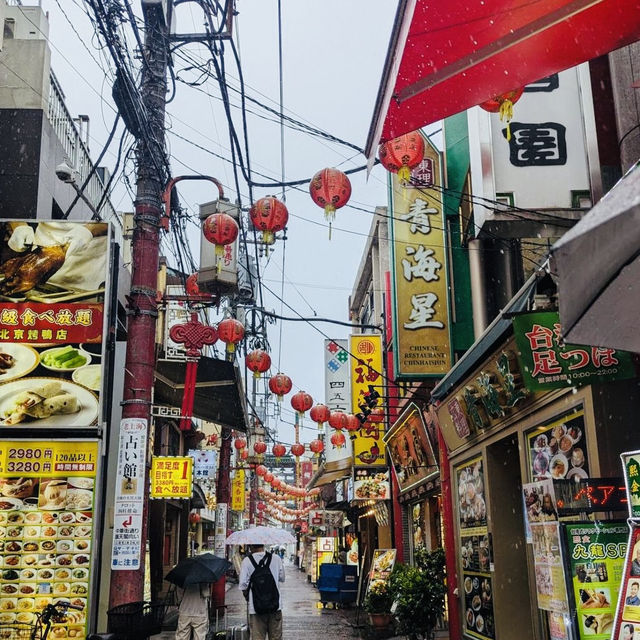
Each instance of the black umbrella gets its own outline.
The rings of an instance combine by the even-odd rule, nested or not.
[[[232,566],[230,562],[223,558],[218,557],[210,553],[206,553],[192,557],[187,558],[179,562],[167,575],[165,579],[183,588],[190,584],[207,583],[215,583],[223,576],[228,568]]]

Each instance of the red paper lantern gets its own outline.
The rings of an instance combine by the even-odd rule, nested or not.
[[[260,502],[257,505],[258,512],[259,511],[263,512],[266,508],[266,506],[264,503]]]
[[[316,204],[324,209],[325,213],[325,217],[330,224],[335,219],[335,210],[345,205],[348,201],[351,195],[351,184],[346,174],[339,170],[331,168],[326,168],[316,173],[313,177],[310,183],[309,189],[311,197]]]
[[[286,206],[279,200],[271,195],[257,200],[250,209],[249,215],[255,227],[262,232],[262,239],[265,244],[272,244],[275,240],[275,233],[284,229],[288,221],[289,214]]]
[[[500,120],[506,122],[507,126],[506,137],[509,142],[511,138],[510,123],[513,117],[513,106],[522,96],[524,91],[524,87],[506,92],[480,104],[481,108],[489,112],[496,112],[500,114]]]
[[[197,280],[198,280],[198,272],[192,274],[186,279],[185,288],[187,294],[189,295],[198,296],[202,294],[199,288]]]
[[[330,416],[328,421],[330,426],[336,430],[340,430],[346,427],[347,421],[347,417],[345,413],[338,411],[330,412]]]
[[[267,472],[263,477],[265,481],[266,482],[270,484],[273,482],[274,478],[274,477],[273,473],[269,472]]]
[[[258,456],[262,456],[266,451],[267,450],[267,446],[265,442],[261,441],[258,441],[254,443],[253,447],[254,451]]]
[[[226,344],[226,349],[227,353],[233,353],[235,350],[235,345],[243,339],[245,332],[243,324],[233,317],[226,317],[218,325],[218,329],[219,339]]]
[[[276,375],[271,377],[269,381],[269,390],[276,395],[279,403],[281,401],[283,396],[291,391],[292,387],[292,382],[289,376],[278,372]]]
[[[341,431],[337,431],[332,434],[330,439],[331,443],[337,448],[341,448],[345,445],[346,439],[344,435]]]
[[[239,228],[237,223],[230,215],[222,213],[215,213],[208,216],[204,222],[203,227],[203,232],[206,239],[214,245],[215,249],[215,253],[219,261],[224,252],[224,246],[231,244],[236,240],[239,232]]]
[[[283,444],[279,443],[277,443],[272,447],[272,451],[273,455],[277,458],[279,458],[285,455],[286,453],[286,448]]]
[[[268,353],[262,349],[255,349],[247,354],[246,359],[246,365],[248,369],[252,371],[255,378],[260,378],[261,374],[267,371],[271,365],[271,359]]]
[[[235,439],[234,443],[234,447],[239,451],[240,451],[246,448],[247,443],[245,438],[239,437]]]
[[[346,420],[345,429],[350,432],[354,432],[360,429],[362,425],[359,419],[355,415],[351,414],[346,414]]]
[[[318,428],[322,429],[324,423],[328,421],[330,416],[330,409],[326,405],[322,404],[317,404],[311,408],[310,412],[310,416],[312,420],[318,424]]]
[[[385,412],[384,407],[376,407],[372,409],[372,410],[367,419],[367,422],[374,423],[380,423],[384,421],[385,417]]]
[[[313,399],[307,392],[301,391],[292,396],[291,401],[291,405],[293,409],[297,411],[301,417],[305,412],[311,408],[313,404]]]
[[[264,477],[268,472],[268,470],[266,466],[262,465],[258,465],[256,468],[256,474],[261,477]]]
[[[247,449],[242,449],[240,452],[240,456],[242,460],[247,460],[249,455],[249,453]]]
[[[324,449],[324,443],[319,439],[315,439],[310,442],[309,447],[312,452],[317,455],[319,455]]]
[[[189,522],[194,525],[200,522],[201,518],[200,514],[196,513],[197,512],[193,512],[189,514]]]
[[[291,452],[294,456],[298,457],[304,454],[305,450],[305,448],[303,444],[299,443],[296,443],[291,446]]]
[[[411,170],[420,164],[424,158],[424,139],[418,131],[414,131],[403,135],[399,137],[386,142],[380,145],[378,151],[379,158],[384,167],[392,173],[397,173],[399,179],[402,184],[406,184],[410,181],[411,175]]]

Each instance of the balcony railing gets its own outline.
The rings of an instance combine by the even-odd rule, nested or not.
[[[73,168],[78,172],[78,186],[82,185],[93,168],[87,147],[82,139],[79,131],[64,102],[64,95],[52,71],[50,77],[50,87],[47,116],[64,149],[65,154]],[[122,246],[123,222],[107,196],[103,202],[98,212],[104,221],[112,222],[116,241]],[[94,173],[85,188],[83,193],[96,209],[105,191],[105,187],[98,173]]]

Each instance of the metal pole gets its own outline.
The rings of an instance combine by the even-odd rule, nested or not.
[[[132,245],[132,280],[128,308],[128,328],[122,418],[139,418],[147,420],[149,435],[151,430],[150,415],[155,362],[155,342],[157,311],[156,296],[159,253],[159,229],[164,181],[157,168],[165,163],[159,152],[164,149],[164,129],[168,40],[167,28],[160,8],[145,10],[145,47],[148,64],[143,67],[140,93],[147,115],[146,139],[139,139],[137,150],[138,170]],[[145,471],[145,487],[139,569],[111,571],[109,605],[113,607],[124,603],[143,600],[145,557],[148,527],[149,467]],[[152,148],[146,145],[150,140],[153,144]]]

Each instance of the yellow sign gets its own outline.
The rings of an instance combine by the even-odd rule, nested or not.
[[[40,476],[55,477],[79,476],[84,477],[95,477],[97,472],[98,450],[98,443],[94,442],[65,440],[66,441],[0,441],[0,476],[20,475],[26,477],[36,477]]]
[[[231,506],[231,511],[244,511],[245,507],[245,471],[239,468],[235,473],[235,475],[232,481]]]
[[[150,494],[152,498],[177,498],[184,499],[191,498],[193,487],[193,458],[189,456],[183,457],[162,457],[152,456],[151,475],[151,492]]]
[[[392,214],[391,218],[394,330],[393,335],[395,372],[397,377],[412,379],[445,375],[452,366],[445,229],[441,191],[442,177],[440,153],[425,138],[425,156],[423,161],[411,174],[421,186],[401,186],[396,175],[392,175]]]
[[[384,379],[382,375],[383,368],[382,339],[378,334],[351,335],[349,352],[353,355],[350,361],[351,373],[352,409],[354,414],[361,413],[360,405],[366,404],[367,395],[372,387],[380,396],[384,396]],[[385,465],[385,445],[382,439],[385,431],[384,416],[379,416],[383,421],[367,420],[355,434],[353,444],[354,466]],[[383,406],[382,398],[378,398],[374,406],[367,408],[372,409]]]

